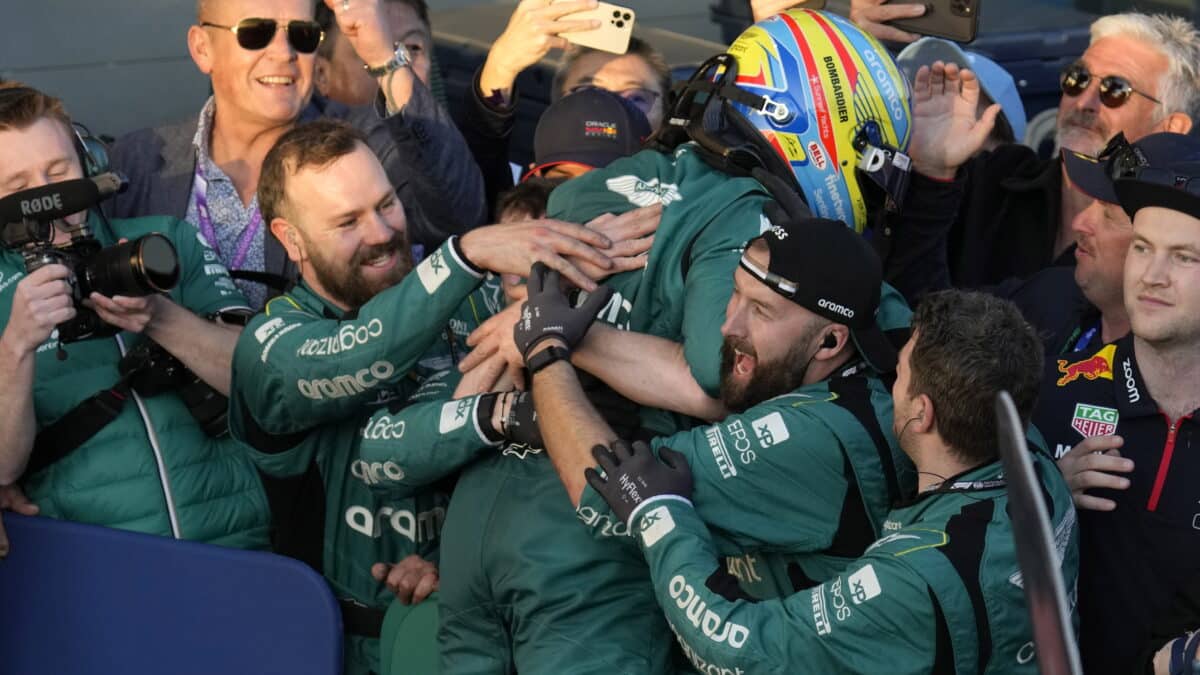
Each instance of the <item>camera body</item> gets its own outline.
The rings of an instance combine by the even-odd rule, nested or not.
[[[203,431],[210,437],[218,438],[228,434],[227,408],[228,399],[197,376],[176,357],[152,340],[144,338],[123,357],[118,367],[123,378],[127,379],[132,389],[142,396],[147,398],[173,392],[177,394]]]
[[[56,246],[46,242],[31,242],[21,250],[27,274],[49,264],[62,264],[70,270],[67,279],[76,313],[75,317],[58,325],[58,340],[63,344],[92,338],[111,336],[120,330],[103,322],[95,312],[81,303],[94,292],[107,296],[119,295],[135,297],[171,290],[179,278],[178,258],[173,244],[161,234],[153,233],[109,247],[103,247],[85,225],[72,230],[70,243]]]
[[[0,244],[21,253],[28,274],[48,264],[62,264],[70,270],[68,281],[77,316],[58,326],[58,341],[64,343],[112,335],[119,330],[104,323],[94,311],[81,303],[94,291],[107,296],[141,296],[170,290],[178,281],[180,272],[177,253],[169,239],[159,233],[151,233],[133,241],[125,241],[106,247],[96,238],[86,218],[76,224],[71,222],[72,216],[92,209],[102,200],[121,190],[126,182],[116,173],[105,173],[92,177],[65,181],[21,191],[0,199]],[[67,242],[54,243],[58,231],[68,236]]]

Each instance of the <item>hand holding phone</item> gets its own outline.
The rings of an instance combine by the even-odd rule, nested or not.
[[[925,12],[917,18],[902,19],[891,22],[894,27],[911,32],[938,37],[962,43],[974,41],[977,30],[979,10],[982,0],[935,0],[925,4]]]
[[[598,2],[594,9],[576,12],[565,17],[574,20],[591,20],[599,24],[594,30],[574,31],[562,34],[563,38],[574,44],[617,54],[623,54],[627,51],[637,13],[632,9],[605,2]],[[554,5],[565,4],[571,0],[555,0]]]
[[[900,2],[893,3],[886,0],[851,0],[850,19],[858,26],[878,39],[905,43],[915,41],[919,36],[894,27],[891,22],[921,17],[926,12],[926,5],[922,3]]]
[[[551,0],[522,0],[516,7],[503,33],[493,42],[480,77],[480,90],[485,96],[498,91],[508,101],[514,81],[520,73],[543,58],[553,49],[564,49],[568,47],[565,36],[573,31],[590,31],[600,27],[599,21],[574,14],[594,9],[598,0],[568,0],[555,2]]]

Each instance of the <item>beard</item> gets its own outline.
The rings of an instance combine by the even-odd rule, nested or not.
[[[817,326],[795,340],[784,356],[772,362],[758,362],[755,350],[748,342],[726,338],[721,347],[720,397],[723,404],[729,411],[739,413],[762,402],[797,389],[802,385],[812,358],[805,350],[812,338],[823,327]],[[750,380],[742,385],[733,379],[733,368],[736,358],[735,350],[756,358],[754,370]]]
[[[1098,155],[1104,148],[1110,136],[1107,129],[1101,124],[1098,113],[1088,110],[1070,112],[1065,118],[1059,121],[1056,130],[1056,140],[1060,148],[1065,148],[1083,154],[1094,156]]]
[[[413,264],[412,257],[406,234],[398,231],[390,242],[383,244],[359,248],[348,263],[327,260],[310,244],[310,261],[314,275],[333,300],[347,307],[359,308],[378,293],[396,284],[411,271]],[[386,277],[376,280],[367,279],[362,268],[365,262],[394,252],[397,261]]]

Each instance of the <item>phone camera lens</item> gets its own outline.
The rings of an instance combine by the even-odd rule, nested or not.
[[[621,13],[619,10],[613,12],[613,17],[617,19],[621,18]]]
[[[623,28],[625,24],[624,21],[619,20],[615,21],[616,28]]]
[[[629,13],[625,13],[622,18],[627,21],[631,19],[631,14]]]

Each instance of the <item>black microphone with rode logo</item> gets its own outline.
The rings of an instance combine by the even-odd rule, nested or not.
[[[47,264],[61,264],[70,268],[69,282],[77,316],[57,326],[59,344],[115,334],[119,330],[106,324],[90,309],[81,304],[94,291],[104,295],[140,296],[171,290],[179,279],[178,259],[174,246],[164,235],[153,233],[109,247],[102,246],[92,233],[86,217],[74,224],[69,221],[70,216],[95,208],[101,201],[124,189],[125,181],[118,173],[105,173],[93,177],[65,181],[21,191],[0,199],[0,244],[22,253],[27,275]],[[56,228],[66,235],[66,241],[55,242]]]

